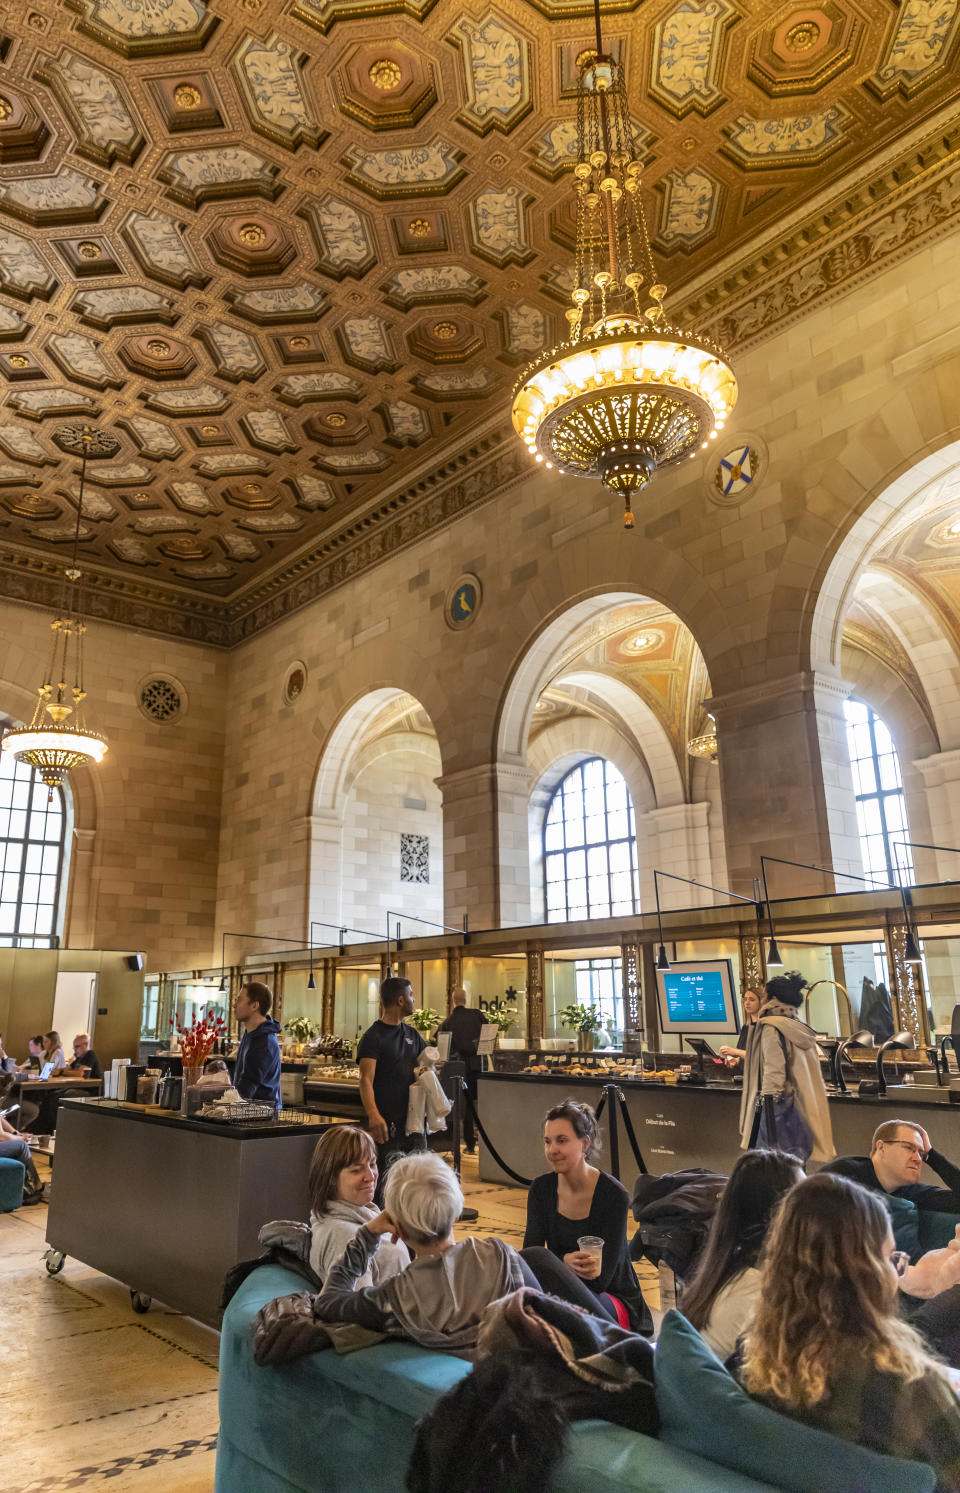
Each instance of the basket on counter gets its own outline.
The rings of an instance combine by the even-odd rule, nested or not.
[[[242,1123],[260,1122],[277,1119],[277,1111],[274,1106],[264,1102],[241,1101],[228,1104],[205,1105],[193,1118],[204,1119],[216,1122],[237,1124]]]

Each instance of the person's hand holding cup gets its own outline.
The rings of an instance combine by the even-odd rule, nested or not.
[[[602,1268],[602,1258],[604,1242],[600,1236],[587,1236],[578,1238],[578,1249],[583,1260],[583,1265],[579,1272],[587,1279],[594,1279],[600,1276]]]

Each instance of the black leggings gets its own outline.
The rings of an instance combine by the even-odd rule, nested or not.
[[[520,1251],[521,1259],[525,1267],[524,1274],[525,1283],[579,1307],[594,1315],[618,1323],[617,1314],[607,1295],[593,1292],[574,1271],[547,1249],[541,1246],[531,1246]],[[527,1279],[528,1273],[533,1279]]]

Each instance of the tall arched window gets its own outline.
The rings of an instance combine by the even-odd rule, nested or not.
[[[7,753],[0,753],[0,947],[51,947],[55,938],[64,858],[66,814],[62,789],[55,788],[51,794],[34,769]]]
[[[845,703],[848,745],[853,777],[861,847],[865,873],[894,882],[912,883],[914,879],[912,852],[903,842],[909,837],[899,757],[891,735],[880,716],[865,702],[850,698]]]
[[[579,764],[566,774],[554,792],[546,813],[543,834],[546,922],[572,921],[633,913],[638,910],[637,850],[634,809],[625,780],[614,765],[597,756]]]

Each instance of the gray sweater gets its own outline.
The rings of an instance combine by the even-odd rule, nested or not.
[[[331,1269],[320,1295],[314,1299],[313,1316],[320,1322],[352,1322],[386,1335],[408,1338],[425,1347],[450,1351],[475,1347],[481,1317],[489,1304],[525,1284],[520,1255],[502,1240],[468,1238],[453,1245],[441,1255],[414,1261],[407,1269],[376,1286],[355,1289],[355,1282],[365,1273],[381,1239],[364,1225],[348,1244],[338,1264]]]

